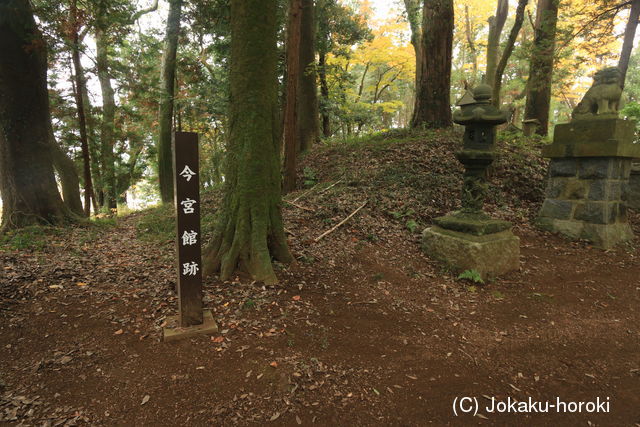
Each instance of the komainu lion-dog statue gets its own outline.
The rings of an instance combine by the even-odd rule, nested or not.
[[[572,115],[573,120],[617,117],[620,106],[620,100],[622,93],[622,89],[621,84],[622,74],[619,68],[615,67],[609,67],[595,72],[593,85],[586,93],[581,101],[574,109]]]

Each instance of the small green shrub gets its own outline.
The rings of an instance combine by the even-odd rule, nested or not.
[[[471,282],[475,283],[484,284],[484,281],[481,276],[479,272],[473,269],[469,270],[466,270],[459,275],[458,279],[471,281]]]

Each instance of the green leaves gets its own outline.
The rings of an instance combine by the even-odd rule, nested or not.
[[[485,283],[481,276],[479,272],[473,269],[469,269],[471,270],[466,270],[459,275],[458,279],[466,280],[470,281],[474,283],[483,284]]]

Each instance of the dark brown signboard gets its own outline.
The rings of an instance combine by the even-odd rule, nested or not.
[[[178,283],[179,311],[179,326],[185,327],[203,324],[202,289],[201,234],[200,223],[199,166],[198,143],[198,134],[189,132],[175,132],[173,136],[174,175],[175,189],[174,193],[177,223]]]

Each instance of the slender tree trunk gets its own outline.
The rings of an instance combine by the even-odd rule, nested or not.
[[[83,94],[86,93],[86,86],[80,58],[80,47],[78,18],[78,14],[76,0],[72,0],[70,11],[71,41],[70,39],[73,66],[74,68],[73,72],[75,85],[75,90],[74,92],[78,118],[78,126],[80,135],[83,164],[84,196],[84,215],[89,217],[91,208],[91,201],[93,194],[93,188],[91,170],[91,164],[88,141],[85,108]]]
[[[411,43],[414,49],[416,60],[416,70],[415,83],[416,91],[419,86],[419,80],[422,75],[418,72],[421,62],[421,40],[422,38],[420,13],[421,9],[420,0],[404,0],[406,10],[411,32]]]
[[[495,84],[496,68],[499,56],[500,39],[508,14],[509,8],[509,4],[508,0],[498,0],[496,14],[489,18],[489,32],[487,44],[487,62],[485,78],[485,83],[493,87]]]
[[[420,85],[417,89],[415,106],[412,121],[412,127],[416,128],[424,126],[431,128],[440,128],[452,126],[450,102],[450,90],[454,17],[453,0],[431,0],[424,3],[423,14],[421,56],[421,63],[419,69],[421,75]]]
[[[296,163],[299,145],[298,135],[297,133],[298,127],[297,118],[298,91],[300,64],[300,32],[301,24],[302,4],[301,0],[290,0],[289,9],[289,19],[287,31],[286,62],[287,67],[286,74],[286,95],[284,121],[284,169],[283,192],[286,193],[293,191],[296,186]]]
[[[47,58],[46,45],[34,19],[30,3],[25,0],[1,0],[0,5],[0,191],[3,202],[1,230],[41,223],[58,224],[77,218],[62,201],[56,184],[52,159],[51,124],[47,86]]]
[[[476,78],[478,69],[477,50],[475,44],[474,37],[472,31],[468,5],[465,5],[465,30],[467,41],[469,47],[469,51],[472,57],[473,71],[473,78],[471,83],[472,85]]]
[[[103,103],[102,119],[100,135],[101,146],[100,144],[102,171],[102,189],[104,193],[103,207],[111,210],[116,208],[116,193],[115,161],[114,148],[115,138],[114,134],[115,128],[115,103],[114,92],[111,83],[109,66],[108,45],[108,41],[103,29],[98,28],[96,31],[96,61],[98,78],[100,83]]]
[[[515,43],[522,27],[524,19],[525,10],[529,0],[519,0],[516,10],[515,16],[515,20],[510,32],[503,52],[495,70],[495,75],[493,79],[494,83],[493,88],[493,94],[492,98],[495,106],[500,106],[500,94],[504,72],[509,59],[514,49]]]
[[[87,216],[84,211],[80,195],[80,184],[78,174],[74,163],[64,152],[55,139],[52,130],[50,136],[52,161],[56,172],[57,172],[61,183],[63,201],[69,210],[80,217]]]
[[[538,4],[535,25],[535,34],[530,63],[528,89],[525,111],[525,120],[535,120],[539,122],[536,129],[536,133],[545,137],[548,133],[551,91],[555,48],[555,42],[558,12],[558,0],[538,0]]]
[[[319,62],[318,60],[319,67],[320,89],[321,95],[323,100],[322,107],[320,108],[322,120],[322,126],[323,136],[328,139],[331,135],[331,129],[329,113],[329,90],[326,73],[326,54],[322,50],[319,54]]]
[[[231,11],[230,130],[225,184],[226,188],[220,221],[213,239],[205,252],[205,275],[219,271],[221,280],[226,280],[239,268],[249,273],[254,280],[269,283],[278,282],[271,263],[271,256],[282,262],[291,262],[292,258],[287,245],[281,213],[280,138],[277,87],[277,37],[276,0],[231,0]]]
[[[628,21],[626,26],[623,45],[618,66],[622,73],[622,87],[624,88],[626,76],[633,47],[634,40],[640,16],[640,0],[633,0]]]
[[[315,17],[315,11],[313,0],[302,0],[302,9],[300,35],[300,56],[299,63],[300,67],[298,83],[297,122],[299,146],[299,151],[303,153],[310,149],[319,139],[319,120],[317,86],[317,76],[315,60],[315,36],[316,32]]]
[[[161,199],[163,203],[172,203],[174,198],[173,179],[172,137],[173,102],[174,98],[177,48],[179,35],[182,0],[171,0],[166,29],[165,44],[165,50],[163,55],[161,76],[162,90],[159,113],[158,162],[158,170]]]

